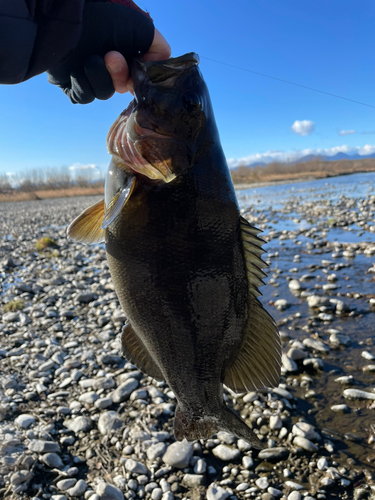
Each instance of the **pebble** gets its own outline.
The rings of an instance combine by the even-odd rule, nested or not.
[[[277,461],[275,460],[280,461],[286,459],[289,455],[289,451],[287,448],[283,447],[276,447],[272,448],[267,448],[259,451],[258,458],[262,460]]]
[[[181,442],[177,441],[169,445],[162,459],[165,464],[178,468],[182,469],[188,466],[190,459],[193,455],[194,449],[193,445],[185,440]]]
[[[305,450],[313,453],[318,451],[319,450],[318,446],[317,446],[308,439],[305,438],[300,436],[296,436],[293,441],[294,445],[302,448]]]
[[[35,419],[32,415],[26,414],[20,414],[15,420],[15,424],[19,427],[26,429],[35,423]]]
[[[39,453],[60,452],[60,448],[59,444],[53,441],[36,440],[32,440],[28,445],[28,449],[31,451]]]
[[[41,459],[48,467],[53,468],[62,469],[63,467],[63,463],[59,455],[55,453],[47,453],[43,455],[42,455]]]
[[[101,413],[98,422],[98,429],[101,434],[105,435],[123,426],[124,423],[120,416],[117,412],[113,411],[108,411]]]
[[[104,482],[99,482],[99,483],[96,488],[96,492],[99,496],[100,500],[124,500],[124,496],[120,489],[110,484],[108,484]]]
[[[344,398],[351,400],[360,399],[364,399],[375,400],[375,393],[371,393],[364,391],[356,389],[344,389],[343,394]]]
[[[73,487],[76,483],[78,481],[74,478],[68,478],[70,479],[65,479],[61,480],[56,483],[57,488],[62,491],[66,491]]]
[[[240,456],[240,452],[238,449],[229,447],[230,446],[220,444],[216,447],[212,449],[212,453],[218,458],[224,461],[233,461],[237,460]]]
[[[208,488],[206,494],[206,499],[209,500],[226,500],[230,495],[230,493],[220,486],[215,483],[212,483]]]
[[[73,497],[78,497],[82,496],[85,492],[87,488],[87,483],[83,480],[81,479],[77,481],[77,483],[71,488],[70,488],[65,492],[69,493],[67,494]]]
[[[130,472],[134,474],[143,474],[148,475],[149,471],[145,465],[140,462],[133,459],[127,459],[125,463],[125,469]]]
[[[188,473],[183,476],[182,483],[186,487],[194,489],[199,487],[203,485],[204,481],[204,475],[194,474],[193,474]]]
[[[136,390],[139,384],[138,380],[134,379],[135,378],[130,378],[120,385],[117,388],[111,395],[112,399],[114,403],[120,403],[125,401],[129,398],[131,393],[135,390]]]
[[[264,490],[266,490],[269,486],[269,482],[267,478],[265,477],[261,477],[255,481],[256,486],[261,489]]]
[[[158,457],[163,456],[166,450],[166,446],[165,443],[161,442],[153,445],[152,445],[148,448],[146,453],[149,460],[154,460]]]
[[[88,432],[92,427],[93,423],[91,419],[87,417],[82,416],[78,416],[73,419],[64,421],[64,426],[71,430],[75,433],[82,432]]]
[[[331,406],[331,410],[337,413],[350,413],[351,411],[351,409],[345,404],[341,404],[339,405],[335,405]]]

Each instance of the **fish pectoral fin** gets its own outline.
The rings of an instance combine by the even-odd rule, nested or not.
[[[117,217],[120,213],[122,209],[129,199],[135,188],[136,184],[136,177],[130,177],[127,182],[111,201],[108,206],[103,219],[101,229],[106,229]]]
[[[69,226],[67,232],[68,237],[76,241],[90,244],[97,243],[105,242],[105,230],[101,228],[104,216],[104,200],[102,200],[88,208],[77,217]]]
[[[266,265],[260,256],[264,253],[262,246],[263,240],[257,236],[260,231],[241,217],[240,222],[242,240],[247,271],[249,298],[249,307],[248,318],[242,333],[243,342],[236,360],[227,368],[225,373],[224,384],[236,392],[243,392],[278,386],[281,367],[281,344],[278,329],[273,319],[263,307],[257,298],[261,294],[257,288],[263,284],[262,278],[267,275],[261,270]]]
[[[127,323],[123,328],[121,338],[122,352],[125,358],[140,369],[144,373],[159,381],[164,381],[164,378],[158,366],[139,337],[134,330],[131,324]]]

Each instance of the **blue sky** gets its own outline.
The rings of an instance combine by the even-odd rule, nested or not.
[[[328,154],[340,151],[375,152],[375,109],[314,92],[217,63],[208,58],[363,102],[375,106],[375,53],[374,48],[375,4],[369,0],[343,1],[327,0],[231,0],[141,0],[138,4],[152,15],[156,26],[170,43],[173,57],[193,50],[201,56],[201,69],[209,88],[225,154],[233,167],[243,159],[261,159],[266,155],[280,159],[317,151]],[[108,129],[130,100],[130,95],[117,95],[109,100],[85,105],[72,105],[59,89],[49,84],[45,73],[20,85],[0,87],[0,174],[25,171],[36,168],[95,165],[105,172],[109,159],[105,144]]]

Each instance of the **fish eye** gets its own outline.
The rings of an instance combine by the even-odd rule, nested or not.
[[[182,99],[185,109],[190,113],[194,111],[197,111],[202,109],[202,104],[200,96],[193,92],[187,92],[183,95]]]

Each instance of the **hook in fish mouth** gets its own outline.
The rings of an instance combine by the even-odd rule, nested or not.
[[[152,180],[160,180],[167,183],[173,180],[176,176],[172,171],[169,165],[168,159],[162,159],[157,154],[157,160],[152,164],[144,158],[137,147],[137,143],[141,143],[144,139],[168,140],[170,138],[147,128],[141,127],[137,122],[134,113],[137,101],[133,100],[126,109],[117,119],[111,127],[107,137],[107,147],[108,151],[113,157],[119,167],[141,174]]]

